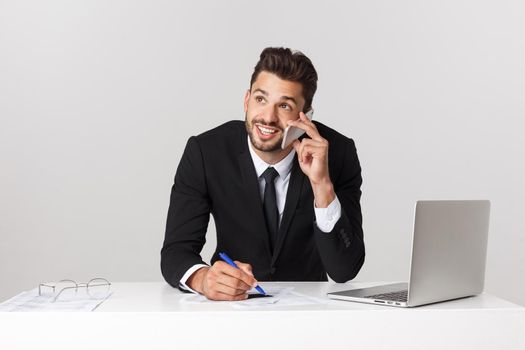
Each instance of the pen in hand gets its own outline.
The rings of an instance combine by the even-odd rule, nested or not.
[[[220,258],[233,267],[239,269],[239,268],[235,263],[226,253],[220,252],[219,254]],[[266,295],[266,293],[261,287],[257,285],[255,288],[260,294],[265,295]]]

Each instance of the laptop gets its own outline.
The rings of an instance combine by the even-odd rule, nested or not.
[[[327,294],[330,299],[343,300],[399,307],[412,307],[466,297],[479,294],[483,292],[490,209],[490,200],[428,200],[416,202],[409,283],[398,283],[366,288],[332,292]]]

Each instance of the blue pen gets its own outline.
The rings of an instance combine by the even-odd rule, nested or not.
[[[220,252],[219,254],[220,258],[230,265],[238,269],[240,268],[235,264],[235,263],[226,253]],[[266,295],[266,293],[260,286],[256,286],[255,288],[260,294],[265,295]]]

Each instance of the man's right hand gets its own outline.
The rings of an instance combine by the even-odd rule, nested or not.
[[[244,300],[248,297],[247,292],[258,284],[252,273],[252,269],[250,265],[241,262],[235,261],[239,269],[233,267],[222,261],[217,261],[210,267],[203,267],[192,274],[186,283],[192,289],[204,295],[211,300],[226,300],[230,301],[237,300]]]

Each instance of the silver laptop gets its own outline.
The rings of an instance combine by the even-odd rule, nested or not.
[[[328,293],[328,298],[400,307],[411,307],[465,297],[479,294],[483,292],[490,209],[490,200],[440,200],[438,201],[420,201],[416,203],[409,282],[385,285],[369,288],[357,289]]]

